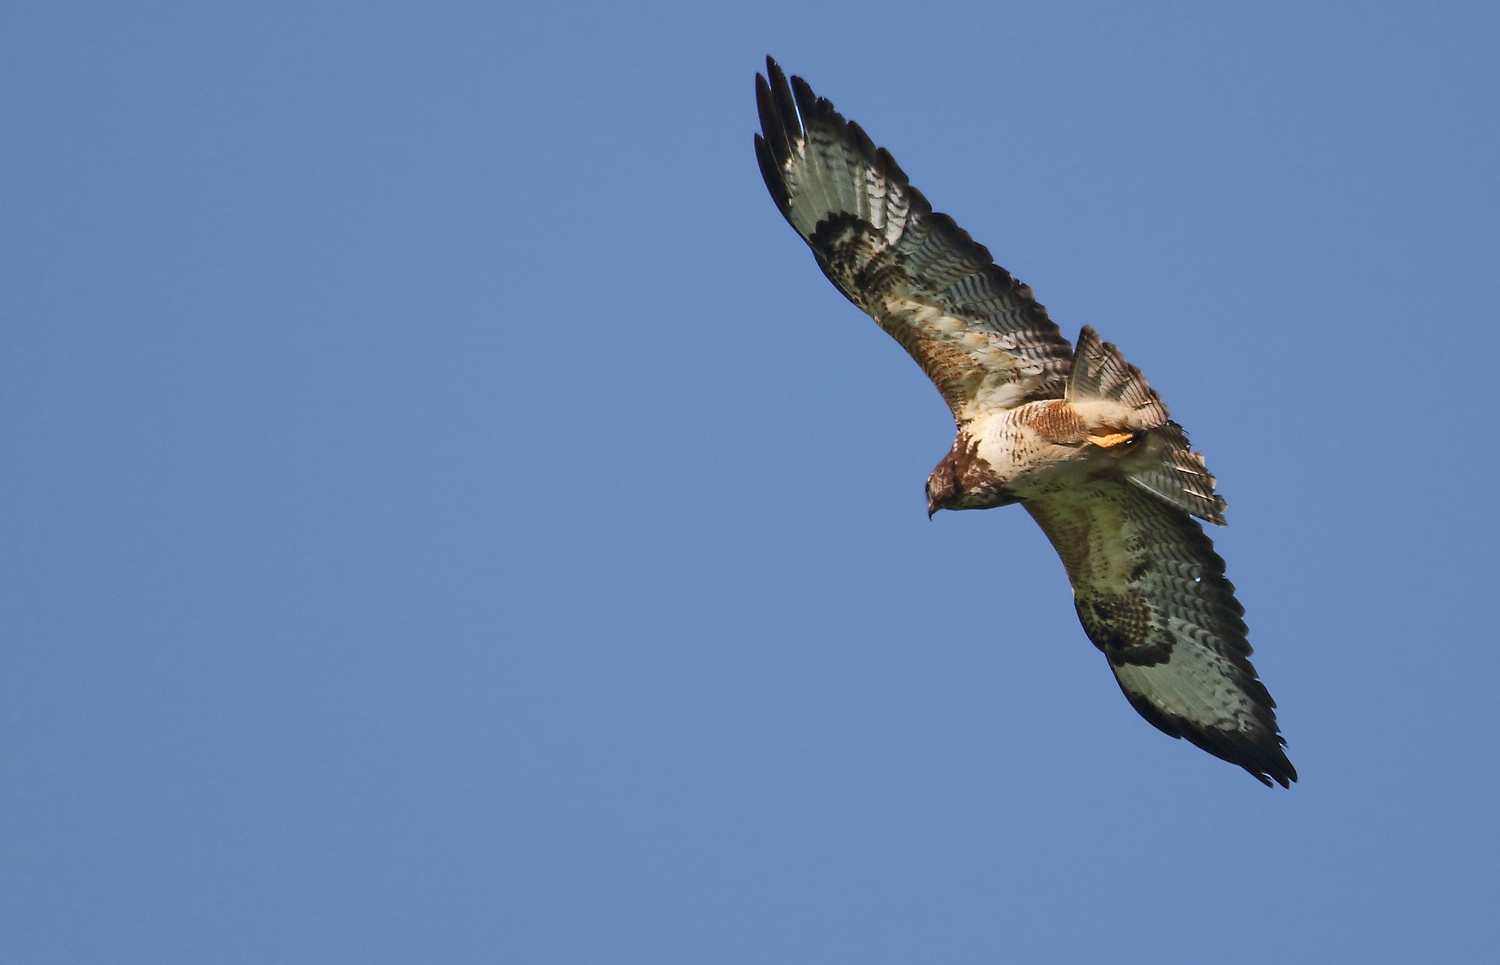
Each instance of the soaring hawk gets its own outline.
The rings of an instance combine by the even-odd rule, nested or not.
[[[956,441],[927,481],[927,511],[990,508],[1019,502],[1040,525],[1061,558],[1073,588],[1075,607],[1088,637],[1104,655],[1129,703],[1155,727],[1245,769],[1264,784],[1288,786],[1298,775],[1284,752],[1271,697],[1251,664],[1242,608],[1209,539],[1193,516],[1222,526],[1225,506],[1202,459],[1139,370],[1087,326],[1071,346],[1032,295],[946,214],[936,213],[891,156],[798,77],[788,78],[769,57],[768,78],[756,75],[756,94],[761,128],[754,144],[764,181],[782,214],[811,248],[820,268],[839,290],[901,344],[934,382],[958,423]]]

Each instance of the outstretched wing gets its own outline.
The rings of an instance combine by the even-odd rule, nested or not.
[[[1118,478],[1097,478],[1024,503],[1061,556],[1074,590],[1076,611],[1090,640],[1105,654],[1123,692],[1138,712],[1156,727],[1241,767],[1269,786],[1273,780],[1285,787],[1298,777],[1284,750],[1274,711],[1275,704],[1248,658],[1252,652],[1233,585],[1224,577],[1224,564],[1199,524],[1186,513]]]
[[[845,120],[828,100],[817,97],[800,77],[788,78],[768,57],[769,80],[757,74],[757,101],[763,134],[754,139],[764,180],[782,213],[812,249],[821,268],[834,284],[901,344],[932,379],[960,421],[1038,399],[1061,398],[1073,350],[1027,287],[1016,280],[947,215],[935,212],[884,148],[877,149],[857,124]]]

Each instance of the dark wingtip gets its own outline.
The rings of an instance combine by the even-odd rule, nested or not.
[[[805,118],[816,114],[820,109],[826,106],[828,110],[832,110],[832,104],[819,98],[804,79],[799,76],[793,75],[790,79],[792,93],[800,115]]]
[[[802,121],[795,104],[795,98],[786,76],[778,65],[773,67],[769,80],[770,101],[789,145],[794,140],[800,139],[803,133]]]
[[[1298,780],[1298,773],[1284,752],[1285,739],[1279,734],[1275,734],[1276,744],[1271,748],[1266,748],[1262,745],[1255,748],[1257,760],[1248,762],[1244,760],[1236,761],[1247,771],[1268,787],[1278,784],[1285,789]]]
[[[1274,771],[1269,774],[1246,768],[1255,778],[1268,787],[1273,787],[1278,784],[1285,789],[1289,789],[1291,783],[1297,780],[1294,768],[1286,773],[1279,771]]]
[[[783,105],[791,96],[780,92],[787,90],[787,80],[780,67],[771,56],[766,55],[767,76],[757,74],[755,86],[757,111],[763,134],[755,135],[755,148],[758,165],[767,188],[784,216],[789,208],[790,198],[781,167],[793,154],[792,141],[794,134],[787,123],[796,126],[795,112],[788,118]]]
[[[764,181],[779,210],[786,216],[790,206],[790,198],[785,183],[767,140],[757,133],[754,140],[758,165]]]
[[[779,164],[791,155],[791,132],[787,130],[784,120],[784,116],[780,110],[775,92],[777,78],[773,76],[772,80],[768,82],[763,76],[756,75],[756,99],[758,116],[764,136],[771,154]]]

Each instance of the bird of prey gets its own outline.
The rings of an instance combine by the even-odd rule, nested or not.
[[[1215,493],[1215,479],[1139,369],[1089,327],[1070,345],[1028,287],[1015,279],[947,215],[935,212],[890,155],[797,76],[789,79],[769,57],[766,76],[756,75],[756,97],[762,132],[754,138],[761,173],[777,207],[810,248],[828,280],[902,346],[933,381],[956,418],[957,438],[926,483],[928,513],[1021,504],[1039,524],[1061,558],[1073,589],[1076,612],[1089,639],[1104,655],[1130,705],[1155,727],[1247,770],[1263,784],[1287,786],[1298,777],[1284,750],[1271,697],[1251,664],[1242,609],[1210,540],[1194,517],[1223,526],[1225,501]]]

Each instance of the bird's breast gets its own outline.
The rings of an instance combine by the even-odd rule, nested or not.
[[[970,429],[976,440],[975,455],[987,465],[997,481],[1022,496],[1026,488],[1044,483],[1061,472],[1076,468],[1084,435],[1084,428],[1065,401],[1047,400],[997,414]]]

